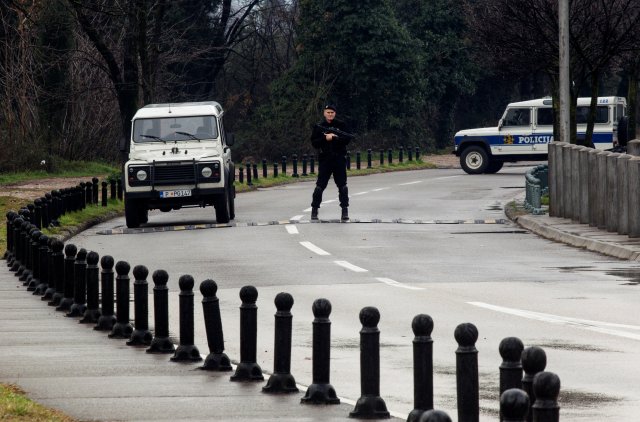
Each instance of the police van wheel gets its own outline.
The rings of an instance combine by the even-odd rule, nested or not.
[[[504,162],[500,161],[491,161],[488,165],[485,171],[486,174],[494,174],[500,171],[504,164]]]
[[[463,151],[460,157],[460,163],[463,170],[469,174],[481,174],[485,172],[489,164],[488,156],[484,148],[477,146],[470,146]]]

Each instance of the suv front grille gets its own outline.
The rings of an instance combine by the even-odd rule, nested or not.
[[[185,184],[194,184],[196,181],[196,168],[192,162],[191,162],[180,165],[160,165],[156,164],[153,168],[153,184],[158,185]]]

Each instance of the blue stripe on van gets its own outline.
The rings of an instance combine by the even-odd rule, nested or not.
[[[463,141],[481,141],[489,144],[490,145],[521,145],[546,144],[554,140],[552,132],[547,134],[541,133],[540,134],[530,135],[503,135],[481,136],[461,136],[455,137],[455,142],[457,146]],[[613,138],[613,133],[594,133],[592,139],[594,144],[607,144],[612,146]],[[583,137],[585,133],[578,133],[577,137]]]

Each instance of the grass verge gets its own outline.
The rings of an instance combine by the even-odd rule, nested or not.
[[[16,386],[8,384],[0,384],[0,420],[5,421],[33,421],[68,422],[74,422],[76,419],[71,418],[56,410],[47,408],[27,398],[25,392],[20,389]]]

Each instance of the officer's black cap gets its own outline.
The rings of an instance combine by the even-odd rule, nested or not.
[[[324,109],[327,110],[334,110],[332,111],[337,112],[337,110],[335,106],[331,104],[328,104],[324,106]]]

